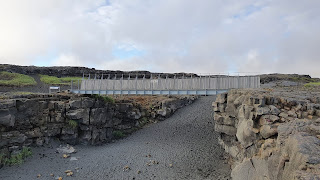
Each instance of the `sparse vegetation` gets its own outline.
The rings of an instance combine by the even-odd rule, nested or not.
[[[35,85],[37,84],[35,80],[31,77],[27,75],[15,73],[5,72],[7,71],[3,71],[1,72],[0,73],[0,85],[11,86],[22,86]]]
[[[320,82],[311,82],[306,84],[303,86],[307,87],[320,86]]]
[[[143,119],[142,117],[140,121],[139,119],[139,123],[141,127],[142,126],[146,125],[149,121],[146,117],[143,117]]]
[[[74,129],[78,126],[78,122],[74,120],[68,120],[68,125],[72,128]]]
[[[116,139],[120,139],[126,136],[122,131],[116,130],[112,132],[113,137]]]
[[[96,94],[95,94],[91,96],[93,97],[93,98],[102,100],[106,103],[110,103],[114,104],[115,102],[115,101],[112,97],[108,96],[104,96]]]
[[[63,77],[59,78],[55,76],[43,75],[39,75],[40,77],[40,79],[43,83],[55,85],[70,85],[71,81],[75,82],[74,83],[78,81],[79,80],[81,84],[81,81],[82,77]]]
[[[18,165],[23,163],[25,159],[26,158],[32,155],[32,152],[30,148],[26,147],[25,147],[17,154],[13,155],[10,157],[9,158],[2,154],[0,154],[0,164],[11,165]]]

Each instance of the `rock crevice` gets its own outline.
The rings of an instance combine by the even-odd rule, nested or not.
[[[70,144],[78,144],[95,145],[104,143],[113,140],[113,131],[120,131],[125,134],[131,133],[145,124],[141,124],[142,119],[150,119],[161,120],[173,114],[178,109],[193,102],[198,97],[192,96],[168,97],[163,99],[163,104],[161,109],[146,109],[137,104],[132,101],[112,103],[98,97],[92,96],[65,94],[34,94],[21,97],[0,100],[0,155],[3,157],[9,157],[11,153],[15,153],[21,150],[25,146],[36,145],[40,146],[54,138]],[[156,112],[162,110],[169,110],[165,114]],[[150,114],[154,114],[153,118]]]

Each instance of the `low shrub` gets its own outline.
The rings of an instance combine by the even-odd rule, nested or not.
[[[32,153],[31,149],[27,147],[23,147],[23,149],[18,154],[12,155],[12,156],[8,158],[3,155],[4,154],[0,155],[0,162],[1,164],[10,165],[18,165],[23,163],[25,159],[26,158],[32,155]]]
[[[122,131],[116,130],[112,132],[113,137],[116,139],[120,139],[126,136]]]
[[[78,124],[78,122],[74,120],[68,120],[68,125],[72,128],[74,129],[77,128]]]
[[[115,102],[115,101],[112,97],[108,96],[98,95],[99,94],[95,94],[91,96],[96,99],[102,100],[106,103],[110,103],[114,104]]]

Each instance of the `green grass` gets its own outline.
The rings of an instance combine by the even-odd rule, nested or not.
[[[306,87],[319,86],[320,86],[320,82],[311,82],[304,85]]]
[[[106,103],[110,103],[113,104],[115,103],[115,101],[112,97],[108,96],[104,96],[96,94],[95,94],[91,96],[93,97],[93,98],[102,100]]]
[[[32,155],[32,152],[30,148],[26,147],[25,147],[17,154],[13,155],[9,158],[5,157],[2,153],[0,156],[0,164],[11,165],[18,165],[23,163],[25,159],[26,158]]]
[[[69,126],[74,129],[78,126],[78,122],[74,120],[69,120],[68,123]]]
[[[77,83],[79,79],[81,84],[81,81],[82,77],[63,77],[59,78],[54,76],[44,75],[39,74],[40,78],[40,79],[43,83],[47,84],[56,85],[70,85],[71,81],[73,80],[74,83]]]
[[[120,139],[126,136],[122,131],[116,130],[112,132],[113,137],[116,139]]]
[[[37,84],[35,80],[31,77],[27,75],[16,73],[12,73],[4,71],[1,71],[0,74],[0,85],[11,86],[22,86],[35,85]]]

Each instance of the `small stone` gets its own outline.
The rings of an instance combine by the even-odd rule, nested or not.
[[[67,176],[72,176],[73,174],[73,172],[69,172],[68,171]]]
[[[129,171],[130,169],[130,167],[129,166],[125,166],[123,169],[123,171]]]
[[[151,154],[148,154],[148,155],[145,156],[148,157],[150,158],[151,156]]]
[[[169,167],[173,167],[173,164],[169,164]]]
[[[303,171],[307,170],[307,165],[306,164],[302,164],[297,168],[300,170],[305,170]]]
[[[55,175],[51,173],[50,176],[54,177],[53,176]]]
[[[39,174],[38,173],[37,178],[40,178],[41,176],[41,174]]]
[[[71,155],[68,154],[63,154],[63,158],[67,158]]]
[[[140,174],[142,172],[139,170],[138,169],[137,174]]]
[[[60,147],[56,149],[58,153],[69,154],[77,152],[76,151],[72,146],[68,145],[66,146],[60,146]]]
[[[320,135],[317,135],[317,138],[320,139]]]
[[[57,176],[56,175],[55,180],[62,180],[63,178],[59,176]]]
[[[70,161],[77,161],[79,159],[76,157],[72,157],[71,156]]]
[[[309,119],[313,119],[313,116],[312,115],[308,115],[307,118]]]

